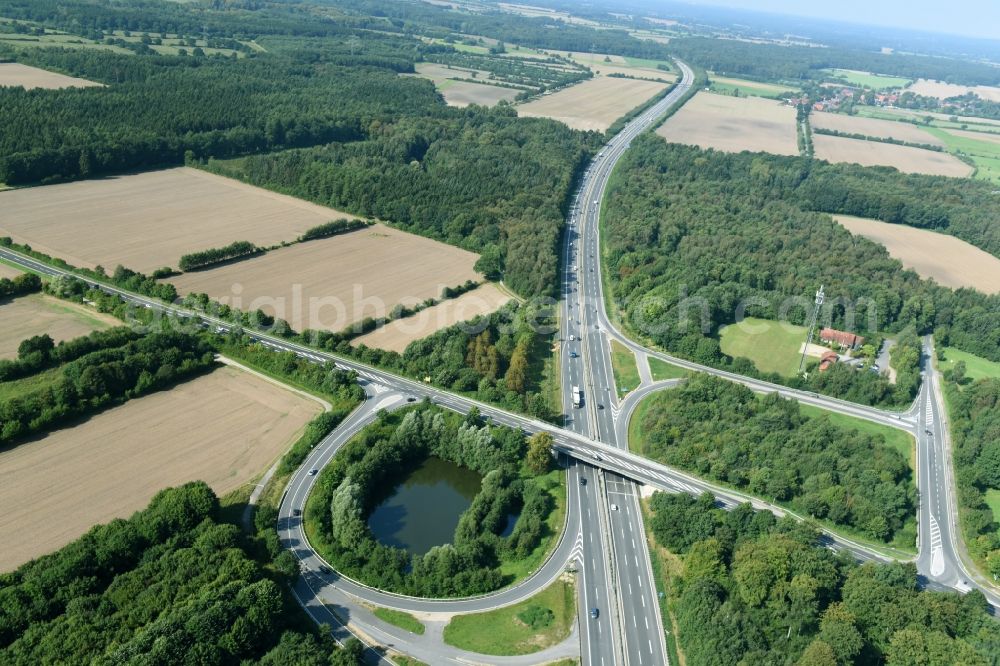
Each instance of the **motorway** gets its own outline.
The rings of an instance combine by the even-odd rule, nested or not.
[[[274,349],[289,351],[316,362],[327,361],[358,373],[361,382],[375,391],[363,407],[320,445],[293,478],[280,510],[280,535],[302,561],[305,573],[295,590],[303,603],[318,620],[338,624],[321,594],[339,594],[384,606],[417,612],[469,612],[515,603],[543,588],[574,560],[580,564],[580,631],[584,664],[666,664],[662,627],[650,574],[636,490],[636,483],[671,492],[712,492],[723,507],[750,501],[756,508],[784,515],[788,511],[758,499],[710,483],[626,451],[627,420],[639,398],[675,382],[649,383],[647,366],[643,384],[619,405],[609,356],[611,340],[617,340],[636,355],[640,363],[652,356],[686,369],[713,374],[748,386],[757,392],[775,392],[803,403],[906,430],[917,438],[918,486],[920,494],[917,570],[930,586],[965,591],[978,586],[993,605],[1000,608],[1000,598],[980,577],[970,575],[956,531],[956,498],[940,379],[931,367],[932,343],[925,340],[923,387],[910,410],[891,412],[789,388],[692,363],[646,347],[622,334],[608,316],[601,278],[599,213],[610,172],[633,138],[681,96],[691,71],[681,63],[682,83],[665,98],[628,124],[597,156],[581,184],[564,247],[566,254],[561,321],[562,383],[566,401],[573,385],[583,388],[583,406],[577,410],[568,404],[566,428],[556,427],[357,362],[264,333],[246,331],[250,337]],[[372,417],[378,406],[402,406],[405,397],[428,398],[440,405],[464,413],[474,406],[494,422],[520,428],[527,433],[546,431],[553,433],[558,451],[569,457],[567,527],[551,558],[527,580],[514,587],[475,599],[434,601],[381,593],[339,576],[317,574],[320,563],[305,539],[294,509],[300,508],[313,480],[306,472],[327,460],[345,440]],[[101,284],[100,288],[136,306],[176,319],[180,328],[201,321],[224,332],[233,324],[202,313]],[[879,551],[824,530],[827,547],[847,550],[860,560],[889,560]],[[0,257],[38,273],[54,276],[73,274],[2,247]],[[378,642],[406,640],[405,636],[375,636]],[[461,662],[459,656],[437,655],[443,660]],[[590,608],[599,608],[599,618],[589,619]]]
[[[617,448],[628,450],[627,438],[615,427],[618,414],[617,395],[608,342],[600,329],[593,327],[596,300],[601,297],[598,273],[593,272],[592,258],[599,255],[596,234],[589,231],[598,225],[600,205],[609,174],[635,137],[648,129],[688,92],[695,76],[688,66],[680,62],[681,79],[667,95],[628,123],[597,155],[586,170],[573,201],[565,236],[560,320],[561,382],[566,428]],[[584,574],[581,587],[579,621],[581,625],[583,664],[618,664],[651,665],[668,663],[662,620],[647,547],[637,483],[626,477],[595,468],[587,508],[599,520],[593,525],[584,520],[584,531],[597,530],[599,545],[585,551]],[[582,404],[574,406],[573,387],[582,391]],[[599,616],[592,618],[590,609],[597,609]]]

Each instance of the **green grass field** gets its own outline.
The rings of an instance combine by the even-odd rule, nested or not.
[[[880,75],[852,70],[840,69],[829,69],[827,70],[835,79],[843,80],[852,85],[868,87],[875,89],[894,88],[901,88],[910,84],[911,80],[906,78]]]
[[[971,158],[977,170],[974,177],[1000,184],[1000,144],[986,140],[978,140],[963,136],[957,136],[936,127],[928,127],[927,131],[944,142],[951,153],[958,154],[964,154]]]
[[[720,345],[723,352],[731,356],[749,358],[761,372],[776,372],[782,375],[791,377],[796,375],[800,359],[800,350],[806,336],[806,328],[786,323],[747,317],[740,323],[727,326],[720,331]]]
[[[985,378],[1000,378],[1000,363],[996,362],[950,347],[943,347],[944,361],[938,361],[938,367],[942,372],[951,368],[959,361],[964,361],[966,366],[966,376],[973,380]]]
[[[560,579],[536,595],[517,604],[487,612],[455,616],[444,629],[443,638],[448,645],[486,655],[505,656],[521,655],[534,653],[561,642],[568,636],[576,616],[575,592],[573,584]],[[517,617],[532,607],[539,607],[550,610],[553,616],[548,625],[536,630]]]
[[[378,618],[386,622],[412,633],[419,635],[423,635],[425,631],[425,626],[411,614],[401,611],[379,607],[373,610],[374,615]]]
[[[777,84],[768,83],[724,77],[717,77],[710,74],[710,87],[712,91],[723,94],[746,96],[755,96],[771,98],[779,98],[795,92],[794,88]]]
[[[688,371],[678,366],[666,362],[660,359],[649,356],[648,361],[653,381],[683,378],[687,376]]]
[[[1000,516],[1000,490],[994,489],[988,489],[984,495],[984,501],[992,511],[995,519]]]
[[[612,367],[619,394],[624,394],[638,387],[640,382],[640,377],[634,354],[619,342],[611,340],[611,353]]]

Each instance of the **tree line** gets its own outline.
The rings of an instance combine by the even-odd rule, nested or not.
[[[96,349],[62,365],[57,375],[52,379],[0,403],[0,443],[7,443],[29,434],[48,431],[82,415],[94,413],[124,401],[171,385],[176,382],[214,367],[215,363],[212,351],[205,341],[194,335],[174,332],[155,332],[117,346]],[[48,336],[34,340],[26,349],[26,359],[37,354],[44,358],[54,351]]]
[[[426,404],[401,414],[382,414],[347,443],[321,473],[304,513],[318,550],[342,572],[377,588],[407,594],[432,597],[464,596],[492,591],[511,581],[499,569],[501,562],[523,559],[548,535],[544,520],[555,505],[547,477],[534,478],[521,466],[528,446],[520,430],[484,424],[476,410],[463,417]],[[483,474],[481,489],[460,519],[452,543],[436,546],[421,557],[378,542],[367,527],[367,517],[393,488],[427,457],[434,456]],[[502,536],[509,514],[520,514],[509,535]]]
[[[613,296],[628,326],[674,352],[697,361],[742,372],[755,372],[751,362],[723,355],[716,335],[720,326],[735,322],[740,314],[805,324],[812,308],[811,296],[821,284],[826,292],[823,323],[872,337],[912,329],[919,334],[934,332],[939,341],[991,359],[1000,359],[1000,297],[966,289],[954,291],[923,280],[890,257],[883,247],[849,233],[823,213],[865,215],[926,228],[944,228],[987,250],[992,249],[988,184],[927,177],[915,179],[888,169],[828,164],[804,158],[745,153],[729,154],[667,143],[651,135],[637,139],[612,177],[606,211],[605,258]],[[906,404],[913,394],[876,375],[835,366],[825,373],[813,373],[808,380],[768,376],[775,381],[874,404]]]
[[[712,496],[669,495],[657,492],[650,501],[652,531],[658,544],[681,556],[683,567],[669,582],[672,593],[668,605],[677,624],[677,638],[688,663],[724,666],[740,664],[795,664],[799,666],[962,664],[985,666],[1000,659],[1000,626],[989,616],[987,601],[977,589],[967,594],[921,591],[914,564],[858,564],[845,552],[837,554],[822,546],[817,531],[788,517],[779,521],[769,512],[756,512],[747,503],[730,512],[715,508]]]
[[[215,248],[182,255],[178,264],[179,269],[186,272],[229,261],[246,258],[259,254],[265,251],[248,241],[236,241],[224,247]]]
[[[147,507],[130,517],[94,527],[83,536],[59,550],[28,563],[0,577],[0,661],[16,666],[56,662],[91,663],[183,663],[193,661],[206,664],[299,664],[341,666],[361,664],[359,643],[338,650],[331,637],[306,618],[287,589],[298,573],[294,560],[283,569],[275,568],[235,526],[221,521],[218,499],[202,481],[158,492]]]
[[[809,418],[800,413],[798,404],[774,393],[759,397],[747,387],[708,375],[698,375],[688,379],[682,386],[654,395],[640,421],[645,455],[775,502],[786,504],[800,514],[851,528],[876,541],[912,544],[916,538],[913,526],[905,526],[915,513],[916,495],[912,472],[906,459],[880,436],[836,426],[824,417]]]
[[[839,47],[817,48],[807,46],[755,43],[749,40],[718,39],[692,36],[671,39],[669,49],[672,54],[681,59],[725,76],[733,76],[766,81],[797,81],[830,79],[830,73],[822,70],[834,68],[847,69],[891,75],[913,79],[926,78],[959,84],[994,86],[1000,84],[1000,71],[989,64],[941,57],[933,58],[920,55],[900,53],[885,54],[875,50],[853,49]]]
[[[297,241],[302,242],[330,237],[336,235],[364,228],[374,223],[367,220],[341,218],[311,228],[298,237]]]
[[[986,493],[1000,491],[1000,379],[989,378],[970,381],[962,371],[947,372],[945,390],[948,396],[950,432],[953,438],[953,456],[959,505],[960,525],[966,546],[976,562],[989,572],[995,581],[1000,574],[1000,525],[997,517],[986,500]]]
[[[40,291],[42,287],[42,283],[39,277],[32,273],[23,273],[12,278],[0,277],[0,299],[12,298],[33,293]]]

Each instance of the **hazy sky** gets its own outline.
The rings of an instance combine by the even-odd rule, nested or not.
[[[831,18],[855,23],[892,26],[896,27],[1000,39],[1000,0],[843,0],[821,0],[817,1],[787,0],[688,0],[696,4],[724,6],[819,18]]]

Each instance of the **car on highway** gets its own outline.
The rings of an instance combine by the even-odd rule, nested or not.
[[[593,609],[592,607],[589,614],[592,619],[596,619],[599,617],[600,613],[598,608],[594,607]]]
[[[597,405],[597,409],[602,410],[604,409],[604,407],[602,403],[598,403]]]
[[[578,353],[574,351],[575,352],[570,352],[569,356],[571,357],[569,358],[576,358],[580,355]]]
[[[296,516],[301,516],[302,512],[300,509],[294,509],[293,511],[293,515]]]
[[[310,476],[314,476],[318,473],[318,469],[314,468],[312,469],[310,469],[308,473]]]
[[[331,573],[331,571],[328,567],[324,566],[320,566],[318,571],[322,574],[327,575]]]
[[[585,486],[587,484],[587,480],[586,477],[580,477],[579,481],[581,486]]]
[[[613,511],[618,511],[619,509],[617,504],[611,504],[610,506],[610,510]]]
[[[407,402],[410,403],[416,402],[417,398],[414,396],[408,396],[406,399]]]
[[[571,341],[575,341],[575,335],[571,334],[569,337],[570,342]]]

